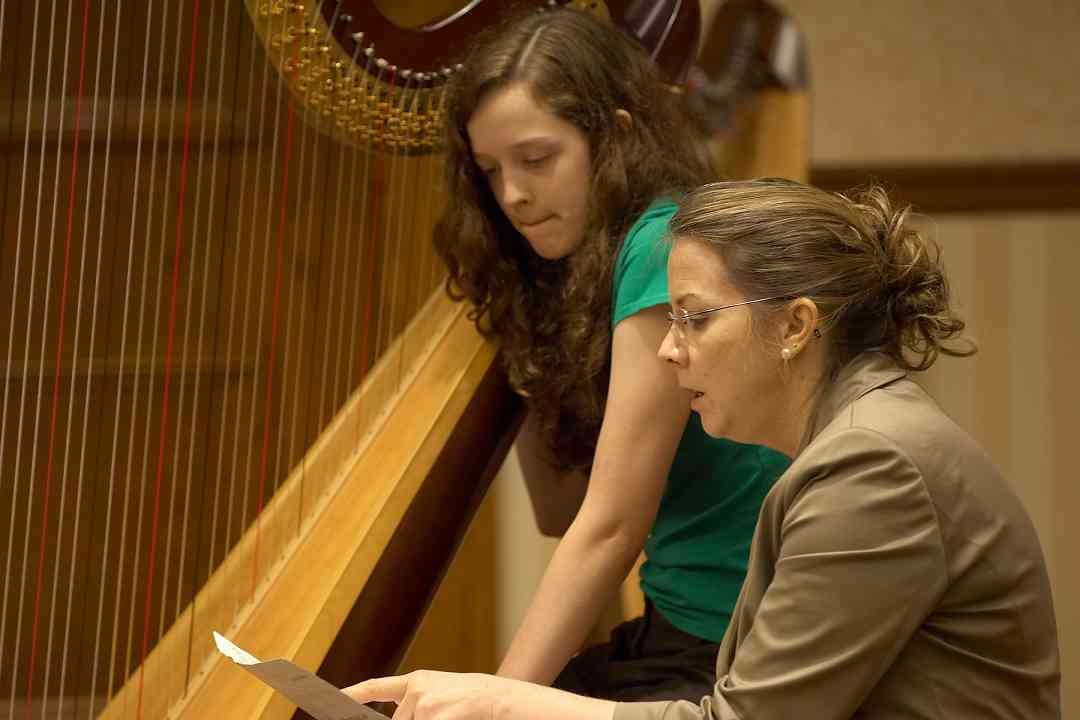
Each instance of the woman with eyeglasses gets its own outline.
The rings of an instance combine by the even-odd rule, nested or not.
[[[435,233],[435,245],[448,268],[448,291],[472,303],[478,327],[497,341],[512,386],[527,399],[528,415],[515,447],[542,532],[562,537],[498,674],[613,699],[699,698],[711,688],[715,656],[744,577],[751,538],[762,498],[789,461],[775,450],[708,437],[689,409],[689,399],[655,351],[667,328],[666,231],[677,196],[707,180],[708,171],[674,99],[645,49],[613,25],[570,8],[527,14],[477,40],[447,90],[447,204]],[[643,548],[646,555],[640,579],[647,602],[645,615],[616,628],[612,641],[577,654],[607,601],[613,597]]]
[[[709,184],[685,197],[670,224],[674,242],[668,266],[672,325],[660,348],[708,433],[748,443],[762,443],[794,459],[765,499],[754,537],[748,574],[717,658],[715,688],[698,702],[606,703],[500,678],[429,673],[370,681],[350,689],[357,699],[391,699],[401,703],[396,718],[453,719],[775,720],[788,719],[1053,720],[1061,717],[1059,657],[1049,581],[1036,533],[1026,513],[985,453],[909,376],[932,365],[940,354],[966,356],[976,350],[961,334],[965,325],[950,308],[948,285],[935,247],[913,227],[907,209],[895,210],[879,188],[846,198],[785,180]]]

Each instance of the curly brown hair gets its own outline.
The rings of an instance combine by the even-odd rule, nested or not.
[[[732,283],[749,297],[776,297],[776,302],[754,305],[754,321],[762,321],[788,298],[807,297],[816,303],[822,315],[820,330],[829,338],[830,358],[825,380],[832,379],[852,359],[863,352],[883,352],[907,370],[927,370],[941,354],[966,357],[977,352],[975,342],[963,334],[965,323],[952,309],[948,282],[937,244],[913,227],[911,206],[895,207],[881,187],[871,186],[840,195],[779,178],[758,180],[713,183],[686,195],[670,224],[673,237],[701,240],[719,251]]]
[[[613,262],[627,230],[652,201],[663,196],[677,197],[710,178],[704,152],[660,72],[640,45],[613,26],[575,9],[559,9],[521,16],[478,38],[447,90],[447,133],[446,172],[449,201],[434,231],[435,248],[448,268],[447,293],[474,304],[472,315],[482,333],[498,340],[511,384],[527,398],[557,467],[587,468],[592,462],[609,383]],[[553,261],[539,257],[505,217],[472,155],[466,123],[487,94],[514,83],[523,84],[539,105],[581,130],[588,139],[591,158],[589,213],[584,240],[569,257]],[[633,120],[628,124],[615,122],[617,109],[627,110]]]

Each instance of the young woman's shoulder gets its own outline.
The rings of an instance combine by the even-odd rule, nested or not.
[[[627,233],[617,257],[613,273],[613,326],[622,319],[647,307],[668,303],[666,269],[670,246],[668,240],[668,223],[678,207],[672,199],[661,198],[650,204],[638,217]]]
[[[677,210],[677,205],[674,199],[666,197],[654,199],[638,216],[627,232],[623,246],[624,250],[645,245],[654,246],[665,240],[670,220]]]

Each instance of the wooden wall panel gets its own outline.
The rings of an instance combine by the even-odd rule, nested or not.
[[[1080,215],[1041,216],[1037,215],[941,216],[931,219],[932,232],[940,241],[958,304],[981,351],[971,359],[945,358],[920,379],[953,418],[970,431],[990,454],[1023,501],[1036,526],[1050,570],[1062,654],[1064,717],[1075,717],[1080,708],[1080,569],[1073,554],[1080,543],[1080,526],[1075,516],[1080,506],[1080,475],[1076,468],[1076,438],[1080,436],[1080,378],[1075,357],[1080,348],[1080,306],[1076,299],[1076,268],[1080,267]]]

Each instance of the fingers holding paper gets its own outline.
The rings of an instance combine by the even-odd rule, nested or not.
[[[615,705],[609,701],[583,697],[548,687],[491,675],[417,671],[407,675],[374,679],[345,688],[343,692],[359,702],[394,702],[398,704],[394,720],[526,720],[612,720]]]
[[[450,673],[430,671],[417,671],[406,675],[372,679],[346,688],[342,691],[359,702],[393,702],[399,704],[393,720],[491,720],[495,715],[495,701],[499,685],[509,682],[491,675]]]

